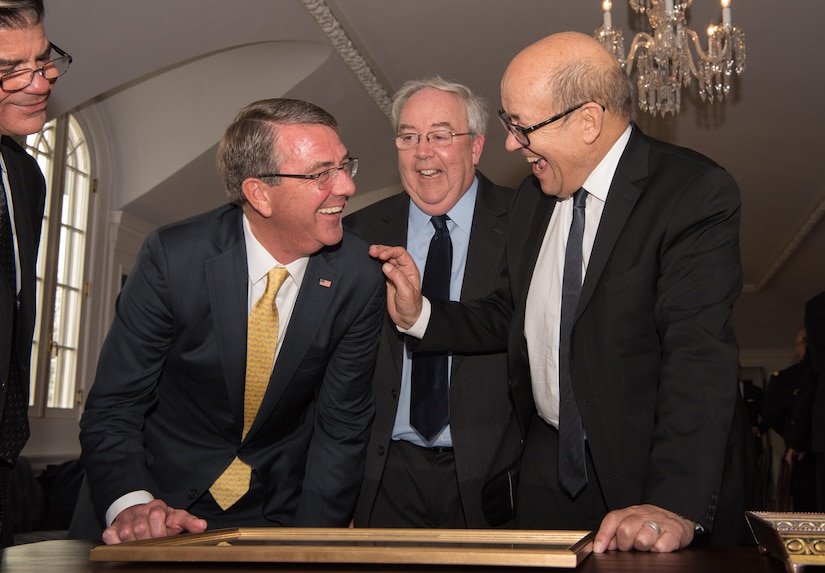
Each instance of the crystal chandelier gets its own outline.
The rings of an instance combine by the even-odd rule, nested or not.
[[[653,115],[670,113],[674,115],[680,111],[682,85],[688,87],[695,76],[702,101],[722,101],[730,91],[733,72],[741,74],[745,67],[744,33],[732,24],[730,0],[721,0],[722,14],[721,22],[709,25],[707,50],[703,49],[698,34],[687,26],[686,12],[693,0],[629,0],[629,4],[636,13],[647,15],[651,31],[635,34],[626,59],[622,29],[612,25],[611,0],[603,0],[603,26],[595,31],[595,36],[618,60],[628,75],[632,75],[634,60],[636,64],[639,108]]]

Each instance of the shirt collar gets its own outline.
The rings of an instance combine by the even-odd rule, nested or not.
[[[602,201],[606,201],[609,189],[617,168],[619,161],[630,138],[632,129],[630,124],[613,145],[606,155],[588,177],[582,187],[587,190],[589,194],[594,195]]]
[[[264,248],[253,234],[247,216],[243,213],[243,224],[244,238],[246,246],[247,262],[250,283],[254,284],[265,278],[271,268],[278,266],[284,266],[289,271],[290,277],[296,284],[300,286],[310,257],[302,257],[288,264],[284,265],[278,261]]]
[[[453,222],[456,227],[469,234],[471,228],[478,187],[478,177],[476,176],[467,191],[451,209],[446,213]],[[412,200],[410,204],[409,224],[414,236],[417,235],[423,231],[429,223],[431,216],[423,212]]]

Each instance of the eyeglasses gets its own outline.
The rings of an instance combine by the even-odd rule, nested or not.
[[[317,181],[319,191],[331,188],[338,176],[339,172],[344,171],[350,178],[354,178],[357,172],[358,166],[358,158],[349,157],[343,164],[337,167],[333,167],[316,174],[285,174],[281,173],[256,175],[261,179],[282,177],[304,179],[313,179]]]
[[[4,75],[0,76],[0,88],[7,93],[12,93],[21,91],[30,85],[34,78],[35,73],[39,73],[48,81],[53,82],[67,71],[72,61],[72,57],[55,45],[50,43],[51,50],[57,53],[59,57],[52,59],[39,68],[35,69],[30,68],[13,71]]]
[[[528,134],[559,120],[579,109],[590,102],[583,102],[579,104],[547,119],[528,127],[523,127],[513,123],[511,119],[503,109],[499,110],[498,115],[503,125],[514,137],[519,144],[528,148],[530,144]]]
[[[435,147],[440,147],[449,146],[452,142],[453,137],[468,135],[472,135],[472,132],[457,133],[446,130],[437,130],[425,134],[407,133],[400,134],[394,138],[396,146],[399,150],[403,150],[415,148],[418,144],[422,135],[425,137],[430,146]]]

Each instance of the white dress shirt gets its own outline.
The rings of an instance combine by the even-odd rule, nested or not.
[[[573,202],[571,197],[557,202],[547,228],[533,273],[527,297],[524,333],[526,339],[534,399],[539,415],[548,423],[557,428],[559,419],[559,367],[558,363],[562,284],[566,246],[573,214]],[[630,138],[631,130],[629,126],[587,178],[582,188],[588,192],[585,210],[585,224],[582,248],[582,278],[586,281],[586,271],[611,183],[620,158]]]

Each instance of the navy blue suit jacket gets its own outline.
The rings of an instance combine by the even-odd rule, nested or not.
[[[99,518],[113,501],[127,492],[144,489],[176,508],[186,508],[203,495],[236,455],[251,465],[263,484],[266,500],[249,525],[346,526],[351,518],[362,475],[364,454],[374,409],[371,382],[385,302],[385,284],[378,264],[368,256],[366,243],[346,232],[341,243],[312,255],[260,411],[245,439],[241,442],[247,329],[247,268],[241,208],[229,205],[150,233],[118,299],[115,319],[102,349],[96,377],[81,422],[82,457]]]

